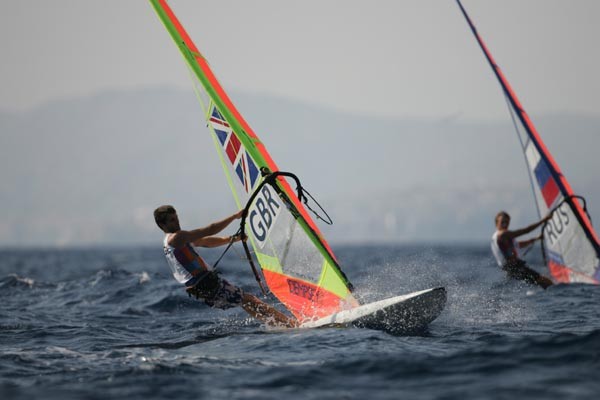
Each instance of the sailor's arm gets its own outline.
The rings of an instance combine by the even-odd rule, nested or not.
[[[520,241],[518,243],[519,248],[525,248],[535,243],[537,240],[541,240],[542,236],[540,235],[537,236],[528,240]]]
[[[206,227],[190,231],[189,242],[193,243],[200,239],[205,237],[214,235],[220,232],[224,229],[233,221],[242,217],[243,210],[241,210],[220,221],[212,223]]]
[[[194,243],[202,238],[214,235],[226,228],[233,220],[241,218],[243,211],[243,209],[220,221],[211,224],[206,227],[201,228],[189,231],[184,231],[182,230],[177,232],[169,239],[169,243],[171,246],[178,247],[185,245],[187,243]]]
[[[209,248],[216,247],[228,244],[231,242],[236,242],[241,240],[240,235],[231,235],[233,236],[221,237],[215,236],[203,237],[193,242],[194,247],[204,247]]]
[[[514,231],[510,231],[506,233],[512,238],[515,238],[526,234],[529,233],[534,230],[547,221],[551,218],[551,213],[548,214],[548,215],[539,221],[524,228],[519,229]]]

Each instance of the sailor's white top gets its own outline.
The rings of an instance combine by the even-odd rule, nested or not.
[[[494,255],[499,266],[501,267],[505,265],[507,260],[507,257],[501,249],[498,243],[498,236],[499,232],[497,230],[493,235],[491,241],[491,248]],[[518,258],[520,258],[519,248],[516,239],[513,239],[513,247],[514,255]]]

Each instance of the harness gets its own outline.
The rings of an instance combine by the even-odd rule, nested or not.
[[[164,248],[164,253],[168,263],[176,280],[183,284],[188,288],[193,287],[210,273],[210,271],[208,267],[194,250],[190,244],[187,244],[179,248],[175,248],[167,244],[167,238],[165,235]]]

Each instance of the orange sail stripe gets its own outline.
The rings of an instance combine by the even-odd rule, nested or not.
[[[268,270],[263,270],[263,274],[268,285],[274,295],[282,301],[298,320],[302,322],[308,319],[318,319],[329,315],[340,310],[341,302],[340,298],[336,295],[320,287],[305,281],[296,279]]]

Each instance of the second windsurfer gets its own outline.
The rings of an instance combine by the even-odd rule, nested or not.
[[[541,236],[522,241],[517,241],[516,238],[531,232],[551,218],[550,214],[541,220],[524,228],[512,231],[508,229],[510,222],[510,217],[506,212],[502,211],[497,214],[495,219],[496,231],[492,236],[491,247],[498,264],[507,274],[511,278],[524,281],[531,284],[537,284],[545,289],[553,284],[551,280],[528,267],[525,261],[520,258],[519,249],[533,244],[536,240],[540,240]]]

